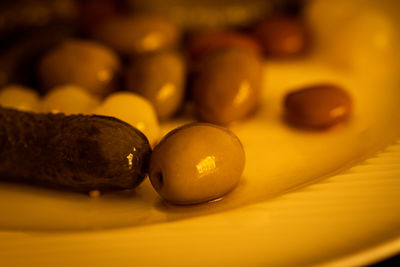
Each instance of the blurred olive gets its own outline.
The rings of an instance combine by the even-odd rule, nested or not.
[[[170,52],[162,52],[154,53],[138,57],[127,71],[126,75],[127,89],[143,96],[149,100],[154,106],[158,116],[161,119],[166,119],[172,116],[177,110],[180,107],[184,97],[185,67],[182,57],[178,53],[169,51]]]
[[[209,0],[175,0],[171,1],[159,0],[126,0],[132,9],[138,12],[154,14],[158,14],[168,18],[180,25],[187,31],[196,31],[206,29],[215,29],[243,27],[250,24],[259,19],[268,16],[276,10],[277,4],[281,5],[282,2],[287,0]]]
[[[203,62],[193,84],[193,95],[196,112],[200,120],[217,124],[225,125],[231,122],[242,119],[254,111],[258,103],[261,90],[262,68],[261,59],[255,54],[245,49],[237,48],[228,48],[216,51],[208,56]]]
[[[106,47],[93,41],[79,40],[72,39],[64,42],[49,52],[44,56],[39,64],[39,78],[44,89],[47,90],[58,85],[69,84],[75,84],[81,86],[89,92],[96,95],[103,96],[107,94],[114,89],[116,76],[120,69],[120,63],[118,58],[114,52]]]
[[[229,31],[220,31],[218,32],[207,32],[194,36],[191,40],[188,46],[188,52],[191,60],[196,61],[200,60],[209,53],[217,49],[228,47],[240,47],[251,50],[256,53],[261,54],[261,47],[259,43],[250,35],[244,33]]]
[[[331,84],[316,84],[293,91],[286,95],[284,102],[286,117],[289,122],[293,123],[297,126],[315,128],[325,128],[343,121],[348,118],[352,110],[352,100],[347,91],[339,86]]]
[[[309,29],[301,19],[294,17],[276,16],[260,22],[254,26],[253,31],[254,36],[258,39],[263,48],[265,55],[271,57],[285,57],[294,56],[303,53],[309,48],[310,42],[310,36]]]
[[[176,46],[180,40],[180,32],[178,28],[169,21],[160,17],[143,15],[137,16],[116,16],[109,19],[97,27],[93,32],[93,37],[103,42],[113,48],[120,53],[126,55],[134,55],[171,48]]]
[[[16,84],[11,84],[0,89],[0,106],[12,108],[24,111],[28,111],[37,112],[39,111],[40,101],[40,97],[38,93],[31,88]]]

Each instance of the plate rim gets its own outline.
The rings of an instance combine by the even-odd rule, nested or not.
[[[339,258],[328,260],[316,265],[316,267],[331,267],[354,266],[358,266],[377,263],[380,261],[387,259],[400,253],[400,236],[389,240],[380,244],[349,254]]]

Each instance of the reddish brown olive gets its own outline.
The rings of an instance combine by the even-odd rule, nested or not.
[[[260,22],[254,26],[253,31],[254,36],[258,39],[264,51],[264,54],[268,57],[286,57],[298,55],[306,51],[309,46],[310,40],[310,36],[308,28],[302,20],[292,17],[277,16]]]
[[[352,111],[352,100],[349,94],[342,88],[335,85],[323,84],[309,86],[292,92],[285,97],[284,104],[286,116],[287,120],[297,126],[315,128],[325,128],[336,124],[343,121],[349,117]]]
[[[202,63],[193,84],[193,98],[197,115],[200,120],[221,125],[226,125],[234,121],[243,119],[255,110],[259,101],[261,89],[262,66],[260,58],[255,54],[245,49],[233,47],[216,51],[208,56]]]
[[[243,33],[226,31],[222,31],[220,32],[210,32],[201,34],[194,37],[190,42],[188,46],[188,52],[191,60],[195,62],[200,60],[209,53],[215,50],[227,47],[239,47],[250,50],[260,55],[262,49],[259,43],[251,36]]]

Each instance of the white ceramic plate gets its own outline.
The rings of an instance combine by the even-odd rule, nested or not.
[[[377,71],[361,67],[353,71],[339,67],[317,53],[311,58],[285,62],[270,62],[265,65],[265,83],[261,108],[254,118],[232,127],[245,145],[247,163],[242,182],[235,191],[220,201],[192,207],[173,207],[162,202],[147,181],[135,191],[104,195],[94,199],[82,195],[7,184],[0,184],[0,255],[5,266],[92,266],[129,265],[142,266],[246,266],[357,265],[367,263],[400,251],[400,204],[398,197],[400,190],[400,143],[395,140],[400,137],[400,93],[398,76],[391,70],[396,69],[396,58]],[[282,119],[281,101],[286,92],[302,85],[327,81],[341,84],[349,90],[355,102],[355,110],[351,120],[329,131],[312,132],[291,128]],[[186,121],[181,120],[163,126],[164,132]]]

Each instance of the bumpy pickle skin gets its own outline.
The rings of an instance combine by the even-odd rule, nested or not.
[[[100,116],[73,115],[69,116],[62,114],[37,114],[9,109],[0,107],[0,181],[19,182],[60,189],[83,192],[94,190],[106,191],[126,189],[132,189],[141,183],[146,176],[151,149],[147,138],[138,130],[126,123],[112,117]]]

